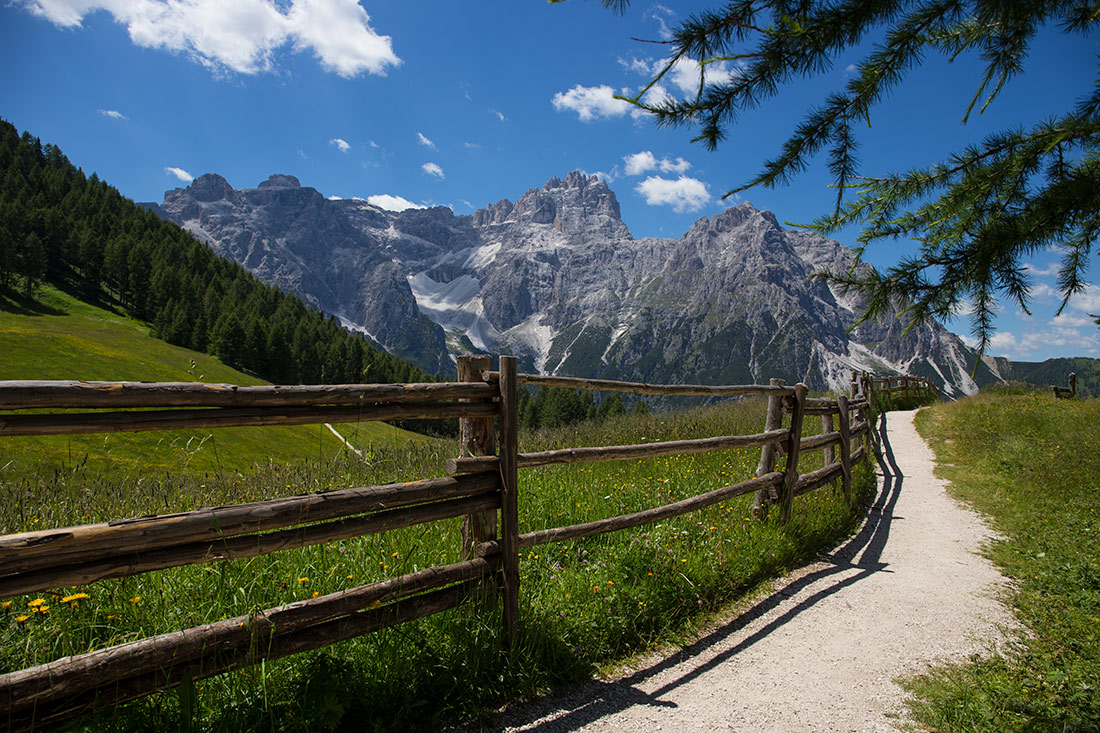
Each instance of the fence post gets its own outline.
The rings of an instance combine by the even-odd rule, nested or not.
[[[519,622],[518,519],[518,443],[517,362],[514,356],[499,356],[500,387],[499,450],[501,478],[501,537],[504,603],[503,613],[506,643],[513,649],[517,643]]]
[[[752,509],[752,516],[759,520],[764,519],[767,515],[767,510],[777,499],[774,488],[758,490],[755,494]],[[769,396],[765,422],[765,432],[780,429],[782,425],[782,396]],[[756,476],[762,476],[775,471],[776,460],[776,444],[770,444],[762,447]],[[782,387],[786,384],[783,379],[772,378],[769,385]]]
[[[845,498],[850,500],[851,478],[852,467],[851,462],[851,444],[849,408],[847,396],[841,394],[837,396],[839,430],[841,437],[840,448],[842,472],[842,487]]]
[[[1069,382],[1070,396],[1071,398],[1075,397],[1076,391],[1076,374],[1072,372],[1069,376]]]
[[[493,423],[492,418],[459,418],[459,456],[485,456],[494,454]],[[462,528],[462,555],[465,560],[475,557],[477,544],[495,539],[497,531],[497,511],[485,511],[468,515],[464,518]],[[458,381],[484,383],[482,373],[492,369],[492,357],[487,355],[459,356],[457,363],[458,373]],[[474,400],[460,400],[468,402]]]
[[[798,477],[798,463],[807,392],[807,386],[800,383],[794,386],[795,392],[791,415],[790,432],[788,438],[787,459],[784,474],[784,481],[781,514],[781,521],[784,525],[789,521],[794,492]]]
[[[832,413],[828,413],[821,416],[822,429],[822,433],[828,433],[833,432],[834,426],[834,422]],[[829,445],[823,448],[823,457],[824,455],[823,465],[827,466],[835,462],[835,451],[834,446]],[[836,485],[834,479],[833,484],[833,490],[835,491]]]

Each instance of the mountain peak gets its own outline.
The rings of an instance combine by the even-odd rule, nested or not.
[[[301,186],[299,179],[293,175],[281,174],[273,174],[266,180],[259,184],[258,188],[300,188]]]
[[[230,198],[234,195],[235,191],[225,178],[215,173],[207,173],[193,180],[188,189],[195,200],[203,202],[210,202]]]

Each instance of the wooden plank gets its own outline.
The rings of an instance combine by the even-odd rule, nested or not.
[[[780,443],[785,440],[788,431],[776,430],[766,433],[743,436],[720,436],[709,438],[659,442],[618,446],[584,447],[518,454],[518,468],[528,468],[546,465],[650,458],[701,453],[725,449],[748,448]],[[462,474],[498,470],[500,463],[495,457],[447,459],[446,468],[449,473]]]
[[[389,510],[361,517],[351,518],[260,534],[239,536],[218,541],[183,544],[161,548],[147,552],[133,552],[82,563],[68,564],[0,577],[0,598],[8,598],[18,595],[68,586],[83,585],[100,580],[121,577],[167,568],[234,558],[248,558],[281,550],[318,544],[376,533],[454,517],[499,506],[499,495],[493,492],[484,495],[452,499],[414,507]]]
[[[511,648],[515,648],[518,641],[519,619],[519,584],[518,539],[519,533],[518,510],[518,432],[517,365],[515,357],[501,356],[499,360],[501,411],[499,423],[500,437],[501,517],[501,545],[503,553],[503,584],[504,604],[503,612],[506,643]]]
[[[838,431],[836,442],[831,441],[824,445],[823,460],[824,465],[834,464],[836,451],[835,445],[840,442],[840,435]],[[834,423],[833,414],[821,415],[822,435],[827,435],[834,432]],[[803,451],[807,450],[805,443],[800,447]],[[837,406],[838,413],[840,408],[838,401]]]
[[[829,450],[840,442],[841,436],[839,432],[832,431],[804,438],[800,442],[800,452],[808,452],[825,449]],[[830,455],[826,461],[827,464],[832,462]]]
[[[167,515],[158,515],[94,524],[13,534],[0,537],[0,572],[6,574],[129,552],[150,550],[177,544],[218,540],[237,535],[265,531],[305,523],[397,508],[430,501],[482,494],[497,487],[493,476],[470,476],[458,478],[439,478],[406,483],[345,489],[229,506],[214,507]]]
[[[0,410],[13,410],[47,408],[94,408],[235,407],[270,407],[422,402],[463,398],[490,399],[496,394],[494,388],[484,383],[439,383],[245,386],[217,383],[179,382],[123,382],[56,380],[0,380]]]
[[[842,468],[842,490],[846,499],[851,499],[851,480],[852,470],[851,449],[850,412],[847,397],[841,394],[838,398],[839,409],[838,424],[840,436],[840,460]]]
[[[55,725],[90,711],[121,703],[174,687],[186,677],[196,680],[321,647],[458,607],[480,593],[485,581],[472,580],[404,599],[273,637],[261,648],[237,649],[227,654],[215,654],[174,666],[167,672],[160,670],[127,678],[113,685],[95,689],[80,695],[51,700],[52,704],[23,709],[5,718],[9,730],[40,729]]]
[[[738,496],[754,492],[762,488],[779,485],[783,479],[783,473],[774,472],[769,474],[734,484],[663,506],[633,513],[576,525],[541,530],[519,536],[519,547],[524,548],[537,545],[586,537],[657,522],[704,508]],[[494,548],[486,548],[483,552],[490,552]]]
[[[838,463],[832,463],[814,471],[800,475],[794,489],[794,495],[797,496],[810,492],[835,480],[842,475],[842,466]]]
[[[552,387],[561,387],[597,391],[619,392],[648,395],[703,396],[769,396],[774,395],[787,396],[793,394],[793,389],[768,385],[731,385],[719,386],[697,385],[659,385],[609,380],[591,379],[524,374],[517,374],[518,383]]]
[[[795,386],[794,409],[791,414],[790,434],[788,441],[788,449],[784,474],[783,490],[781,498],[781,522],[785,524],[789,522],[794,492],[798,478],[798,464],[801,442],[801,436],[804,417],[804,403],[808,387],[801,383]]]
[[[751,510],[752,516],[758,520],[762,520],[768,515],[768,508],[779,498],[775,486],[764,486],[756,491]],[[765,434],[770,434],[781,430],[783,417],[783,397],[778,395],[771,395],[769,399],[765,417]],[[756,473],[757,478],[770,474],[775,471],[776,460],[778,446],[774,444],[765,444],[761,449],[761,454]],[[773,378],[770,382],[770,386],[777,387],[784,387],[784,380]],[[783,445],[786,444],[788,436],[784,435]]]
[[[489,560],[479,558],[454,564],[429,568],[402,576],[184,630],[161,634],[13,672],[0,676],[0,718],[20,709],[79,694],[97,687],[104,688],[134,676],[157,671],[168,672],[172,667],[200,657],[226,653],[253,645],[262,649],[273,635],[291,632],[400,598],[462,581],[487,577],[500,563],[499,558]]]
[[[410,404],[316,407],[286,407],[159,410],[120,412],[0,415],[0,435],[49,435],[182,429],[199,429],[269,425],[294,425],[339,422],[350,423],[399,419],[432,419],[448,417],[488,417],[496,414],[497,407],[489,403],[474,403],[468,404],[431,402]]]
[[[484,417],[470,417],[459,420],[459,456],[491,456],[494,452],[493,419]],[[461,530],[462,544],[462,557],[467,558],[473,557],[476,546],[497,536],[497,514],[494,510],[472,513],[464,518]],[[483,374],[492,368],[492,357],[487,355],[469,355],[459,357],[457,366],[459,382],[474,384],[484,384]],[[499,394],[499,388],[492,385],[493,394]]]

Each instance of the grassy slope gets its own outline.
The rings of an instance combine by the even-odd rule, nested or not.
[[[45,288],[34,307],[0,298],[0,379],[54,379],[223,382],[246,385],[265,384],[261,380],[229,368],[213,358],[151,338],[145,325],[83,302],[52,288]],[[234,428],[197,431],[181,431],[18,438],[5,438],[0,444],[0,471],[21,473],[33,467],[83,468],[106,471],[131,470],[145,473],[247,471],[257,463],[293,463],[313,459],[330,459],[344,448],[323,425],[292,427]],[[339,430],[356,445],[423,439],[419,436],[381,423],[364,423],[357,426],[339,426]]]
[[[941,466],[940,473],[952,482],[952,491],[991,517],[995,528],[1006,538],[990,546],[988,554],[1014,581],[1015,589],[1008,600],[1027,628],[1007,654],[936,669],[931,675],[908,682],[918,697],[913,709],[928,729],[950,731],[1100,731],[1100,494],[1100,399],[1056,400],[1044,393],[1007,395],[982,395],[920,412],[917,427],[931,441]]]

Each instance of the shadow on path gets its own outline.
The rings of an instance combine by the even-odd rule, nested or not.
[[[890,572],[881,557],[889,536],[892,521],[903,518],[892,515],[904,478],[896,462],[887,436],[886,413],[876,427],[882,452],[877,458],[878,469],[883,478],[882,486],[859,533],[828,555],[828,566],[799,578],[768,596],[734,619],[665,659],[623,678],[609,682],[595,681],[585,684],[578,690],[556,699],[551,706],[534,705],[521,715],[506,715],[495,730],[502,730],[504,725],[548,733],[578,730],[606,716],[613,715],[636,705],[664,708],[676,707],[675,702],[659,699],[669,692],[689,683],[757,643],[820,601],[878,572]],[[716,646],[811,585],[820,588],[732,647],[697,665],[650,693],[638,689],[638,685]],[[854,569],[859,572],[841,577],[831,577]],[[555,713],[561,713],[552,720],[538,720]]]

